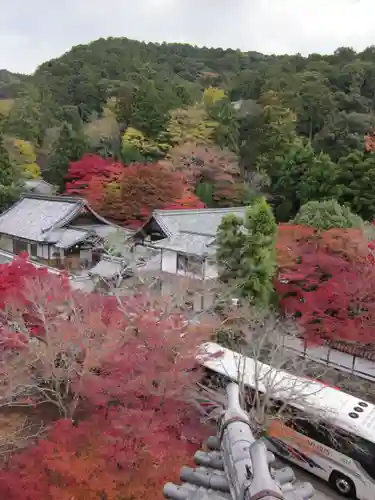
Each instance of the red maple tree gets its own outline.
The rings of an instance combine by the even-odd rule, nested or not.
[[[344,340],[362,343],[373,343],[375,339],[374,331],[375,323],[375,268],[369,257],[366,240],[360,230],[331,230],[322,232],[309,228],[299,226],[281,225],[279,229],[278,251],[279,275],[276,286],[281,306],[286,312],[294,315],[304,329],[306,338],[315,342]]]
[[[189,464],[193,453],[193,448],[175,437],[164,428],[157,425],[161,420],[153,421],[145,413],[134,414],[127,421],[112,414],[110,418],[100,414],[89,419],[75,424],[68,420],[59,420],[48,436],[29,449],[14,456],[7,465],[6,469],[0,472],[0,496],[12,500],[56,500],[69,499],[84,500],[102,498],[113,500],[124,498],[144,499],[151,492],[154,497],[161,499],[163,484],[176,477],[182,464]],[[132,438],[130,434],[130,428],[136,431]],[[134,419],[139,419],[136,427]]]
[[[87,188],[82,193],[93,207],[103,216],[121,225],[137,227],[141,225],[150,215],[154,209],[173,208],[183,209],[188,208],[204,208],[204,204],[192,193],[190,193],[182,177],[175,173],[169,172],[159,164],[132,164],[124,169],[120,176],[115,175],[109,178],[94,176],[89,183]]]
[[[55,277],[58,281],[65,278],[46,274],[23,259],[0,267],[0,289],[8,296],[0,307],[3,327],[0,331],[0,370],[2,378],[1,399],[10,407],[28,406],[31,411],[54,405],[63,417],[44,439],[13,456],[0,474],[0,497],[18,500],[40,500],[107,498],[144,498],[150,490],[161,497],[162,483],[193,454],[191,442],[200,442],[206,432],[199,422],[199,416],[188,403],[189,390],[201,374],[193,369],[197,345],[207,338],[209,332],[203,327],[190,325],[181,314],[174,313],[171,304],[145,294],[125,298],[95,294],[88,295],[70,289],[66,281],[62,287],[56,282],[53,290],[47,288]],[[37,337],[34,328],[36,323],[39,328]]]
[[[103,183],[106,179],[111,180],[120,176],[125,167],[121,163],[117,163],[110,159],[105,159],[98,155],[90,154],[86,154],[79,161],[70,162],[69,168],[66,177],[65,175],[66,182],[65,187],[66,189],[65,194],[70,195],[83,195],[90,182],[94,178],[99,178]]]
[[[81,160],[71,163],[66,177],[67,181],[65,194],[85,197],[96,211],[106,218],[120,225],[137,228],[148,218],[154,209],[195,209],[204,208],[205,206],[194,193],[190,191],[189,186],[181,173],[172,172],[160,164],[132,164],[128,166],[114,162],[110,159],[104,159],[98,155],[86,154]]]
[[[214,145],[201,145],[193,142],[189,142],[178,146],[171,151],[168,159],[162,162],[166,169],[171,172],[176,172],[183,175],[191,191],[195,191],[198,185],[202,182],[209,183],[212,187],[212,198],[216,206],[230,206],[242,204],[245,194],[245,188],[244,184],[241,180],[241,174],[237,156],[228,150],[224,150]]]

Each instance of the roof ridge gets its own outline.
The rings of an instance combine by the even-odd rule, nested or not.
[[[51,186],[55,186],[54,185],[45,180],[41,178],[37,179],[27,179],[23,182],[27,183],[29,182],[42,183],[47,184]]]
[[[178,232],[173,234],[173,236],[175,236],[184,234],[189,235],[195,235],[212,238],[213,237],[212,233],[205,233],[198,230],[196,231],[180,229],[179,230]]]
[[[153,215],[186,215],[204,213],[223,213],[227,212],[243,210],[248,208],[248,206],[239,206],[241,207],[236,207],[214,208],[188,209],[167,210],[159,209],[153,211]]]
[[[27,199],[37,199],[41,200],[50,201],[80,204],[81,205],[86,205],[87,201],[83,198],[77,197],[72,197],[61,195],[51,195],[32,193],[23,193],[19,201],[21,201],[26,198]]]

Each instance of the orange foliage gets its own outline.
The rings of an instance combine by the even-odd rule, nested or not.
[[[368,247],[367,242],[361,230],[356,228],[346,229],[332,229],[325,231],[321,231],[307,226],[286,224],[280,224],[278,230],[278,237],[276,247],[277,260],[279,269],[286,268],[291,265],[295,265],[296,261],[300,256],[299,250],[304,244],[314,245],[317,251],[321,251],[332,254],[339,254],[346,259],[351,260],[366,259],[368,256]]]
[[[368,152],[375,151],[375,132],[372,132],[372,133],[365,135],[364,142],[364,148],[365,152]]]
[[[192,193],[188,189],[182,178],[179,174],[170,171],[158,164],[133,164],[123,169],[121,174],[109,179],[98,176],[93,177],[83,193],[95,210],[105,217],[121,225],[141,225],[150,215],[154,209],[171,208],[204,208],[204,204]]]
[[[210,183],[213,187],[213,199],[216,205],[221,206],[226,206],[241,203],[244,186],[240,179],[240,171],[237,158],[233,153],[228,150],[224,150],[214,145],[207,146],[201,145],[192,142],[179,145],[170,152],[170,159],[162,163],[165,168],[169,171],[179,173],[183,175],[190,189],[194,192],[199,182],[205,182]]]
[[[93,419],[75,426],[69,420],[59,420],[47,439],[42,440],[32,448],[13,457],[8,465],[7,470],[0,472],[0,496],[9,500],[94,500],[102,497],[108,500],[117,500],[121,498],[144,499],[152,492],[153,498],[162,500],[163,485],[170,480],[177,479],[180,466],[190,464],[195,449],[172,437],[164,436],[163,447],[152,449],[152,442],[148,443],[136,435],[131,440],[120,430],[116,430],[105,420]],[[150,435],[154,429],[151,424]]]

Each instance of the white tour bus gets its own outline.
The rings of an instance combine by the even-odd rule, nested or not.
[[[276,410],[278,406],[286,404],[286,418],[271,420],[267,430],[267,444],[270,450],[326,481],[344,497],[365,500],[375,499],[375,405],[309,378],[294,376],[283,370],[278,370],[232,351],[214,343],[207,343],[202,346],[197,360],[205,369],[207,378],[202,382],[203,387],[224,387],[228,381],[240,382],[248,391],[247,397],[251,406],[251,396],[255,391],[269,395]]]

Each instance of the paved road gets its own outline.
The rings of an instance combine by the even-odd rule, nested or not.
[[[292,466],[298,481],[308,482],[312,484],[316,493],[312,500],[343,500],[343,497],[330,488],[328,484],[315,476],[310,474],[304,470],[299,468],[293,464],[286,462],[277,459],[277,462],[283,466]]]

